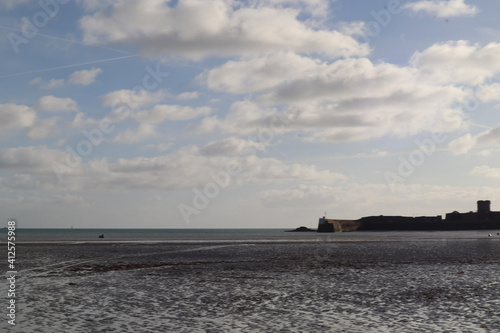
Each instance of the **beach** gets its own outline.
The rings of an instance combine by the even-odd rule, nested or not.
[[[401,233],[389,238],[379,234],[353,233],[349,235],[306,235],[293,239],[259,241],[246,239],[234,240],[145,242],[35,242],[18,245],[19,274],[17,280],[17,325],[8,329],[14,332],[349,332],[500,332],[500,237],[445,237],[446,233],[416,238]]]

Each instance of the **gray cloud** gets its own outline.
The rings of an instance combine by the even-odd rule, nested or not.
[[[444,18],[462,16],[475,16],[479,11],[476,6],[469,5],[465,3],[465,0],[417,0],[419,1],[410,2],[404,5],[403,7],[411,10],[415,12],[425,12],[439,18]]]
[[[228,141],[220,143],[219,150],[223,146],[233,149],[233,151],[215,152],[217,143],[213,142],[201,148],[196,146],[187,146],[169,154],[149,158],[143,157],[128,159],[121,158],[113,162],[109,162],[105,159],[87,161],[77,160],[63,151],[50,149],[45,146],[35,146],[6,149],[0,151],[0,170],[6,172],[16,172],[17,176],[2,179],[2,185],[11,188],[41,190],[107,192],[111,191],[140,189],[147,190],[178,190],[191,189],[213,181],[211,175],[225,171],[228,164],[236,165],[241,172],[231,180],[231,184],[247,184],[252,183],[267,184],[291,181],[296,181],[328,184],[346,178],[343,175],[325,170],[320,170],[314,166],[305,164],[289,164],[273,158],[261,158],[250,154],[234,156],[233,153],[239,153],[251,146],[251,142],[245,142],[237,139],[232,142]],[[55,170],[62,176],[63,181],[59,182]],[[67,161],[69,157],[74,165],[68,166]],[[256,144],[257,149],[263,149],[262,145]],[[59,166],[54,170],[54,163]]]
[[[0,130],[9,128],[20,127],[31,127],[35,122],[36,118],[36,114],[33,109],[27,106],[14,104],[8,103],[10,104],[0,104]]]
[[[309,54],[318,53],[333,57],[368,55],[369,49],[367,45],[360,44],[352,37],[333,30],[316,30],[296,18],[300,13],[299,9],[271,7],[277,1],[271,1],[267,6],[261,2],[258,8],[246,7],[240,3],[232,7],[230,2],[221,0],[209,1],[180,1],[173,9],[163,2],[149,0],[139,2],[121,2],[114,5],[111,9],[107,8],[82,18],[80,24],[84,33],[84,42],[92,44],[116,44],[137,45],[143,54],[169,55],[193,58],[200,58],[213,55],[224,56],[245,55],[284,51],[292,51]],[[291,3],[299,1],[287,1]]]

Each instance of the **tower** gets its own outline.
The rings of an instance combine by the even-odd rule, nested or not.
[[[480,213],[484,214],[486,213],[490,213],[490,204],[491,204],[490,200],[479,200],[481,201],[477,201],[477,212]]]

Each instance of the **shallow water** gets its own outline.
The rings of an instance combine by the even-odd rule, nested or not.
[[[19,245],[18,312],[15,332],[500,332],[500,238],[446,237],[409,237],[405,234],[370,238],[368,234],[354,234],[316,236],[306,241],[254,242],[247,241],[179,243],[166,242],[143,244],[139,242],[116,243],[50,244],[39,243]]]
[[[103,243],[118,242],[141,242],[145,243],[162,242],[169,242],[173,243],[184,242],[188,243],[225,241],[232,242],[293,242],[297,241],[314,242],[327,240],[332,241],[378,241],[401,240],[417,240],[432,239],[436,240],[453,239],[477,239],[484,238],[491,233],[495,238],[500,238],[497,234],[500,230],[454,231],[391,231],[332,233],[300,232],[284,232],[284,229],[70,229],[16,229],[16,243],[64,243],[87,242]],[[0,242],[7,238],[7,229],[0,229]],[[98,238],[102,233],[104,238]]]

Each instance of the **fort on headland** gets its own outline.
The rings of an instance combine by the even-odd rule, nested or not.
[[[490,207],[491,203],[489,200],[481,200],[477,202],[477,212],[460,213],[456,211],[446,214],[444,220],[441,215],[435,216],[420,216],[416,217],[398,216],[371,216],[363,217],[357,220],[351,220],[329,219],[325,217],[320,217],[317,232],[338,232],[361,231],[400,231],[407,230],[411,231],[468,230],[478,230],[487,229],[491,230],[500,229],[500,212],[491,211]]]

